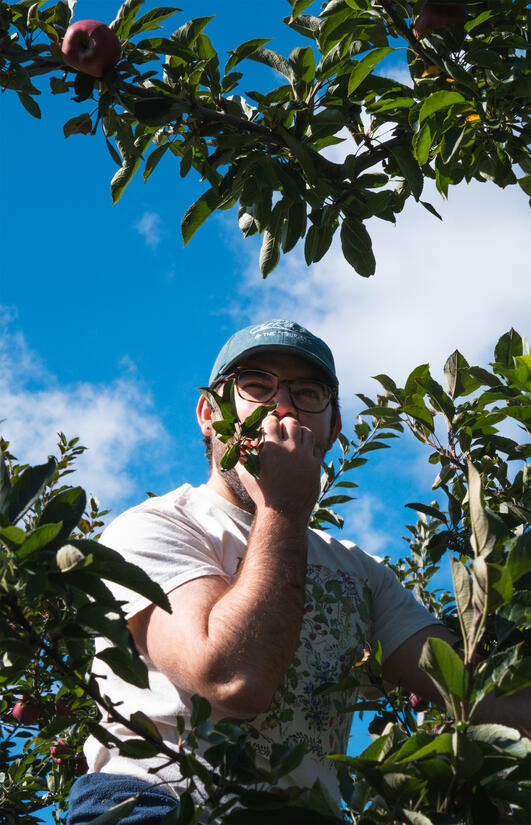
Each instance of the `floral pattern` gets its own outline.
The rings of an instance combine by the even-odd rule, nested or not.
[[[346,752],[352,714],[345,709],[354,702],[356,689],[341,694],[320,692],[323,688],[344,678],[361,658],[371,636],[372,608],[370,593],[367,586],[344,570],[332,570],[322,565],[308,565],[306,592],[306,602],[299,646],[287,672],[284,682],[279,688],[268,711],[247,724],[257,751],[265,756],[269,755],[271,743],[280,741],[293,745],[305,741],[307,753],[321,759],[331,753]]]

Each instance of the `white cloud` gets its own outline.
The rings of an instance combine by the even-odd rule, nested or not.
[[[147,245],[153,248],[157,247],[161,238],[161,233],[160,228],[161,218],[158,213],[148,211],[143,214],[141,219],[134,226],[143,237]]]
[[[430,362],[434,376],[440,377],[445,359],[457,347],[471,363],[488,363],[498,337],[512,326],[522,334],[528,333],[531,298],[527,244],[529,230],[526,199],[517,187],[502,191],[493,185],[475,183],[454,188],[445,202],[431,189],[423,194],[445,217],[442,223],[413,201],[397,217],[397,226],[373,218],[369,223],[377,264],[376,276],[366,279],[356,274],[343,258],[338,239],[322,261],[307,268],[300,249],[288,254],[263,285],[258,281],[256,251],[242,286],[243,292],[256,300],[249,313],[252,322],[270,317],[292,317],[328,341],[335,354],[345,405],[356,391],[375,393],[379,386],[370,376],[384,371],[400,383],[418,363]]]
[[[47,372],[42,362],[28,346],[22,334],[10,331],[7,324],[0,323],[0,411],[2,436],[11,442],[11,449],[21,463],[44,463],[48,454],[57,454],[57,433],[62,430],[68,438],[80,436],[80,443],[90,447],[77,462],[78,471],[68,480],[83,487],[90,493],[94,493],[105,507],[115,507],[140,492],[132,468],[139,455],[149,450],[151,458],[161,442],[167,443],[168,436],[159,420],[152,410],[150,399],[136,378],[134,368],[126,360],[123,365],[124,376],[108,384],[98,384],[81,381],[67,386],[59,386],[56,378]],[[5,308],[0,308],[3,322],[12,320]]]
[[[366,552],[381,558],[389,550],[389,536],[386,530],[380,529],[375,525],[384,508],[384,503],[379,499],[371,495],[367,494],[359,497],[342,510],[345,521],[342,533],[346,536],[355,536],[356,543]]]

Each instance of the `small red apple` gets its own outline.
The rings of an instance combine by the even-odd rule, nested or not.
[[[69,759],[72,753],[72,747],[66,743],[63,738],[57,740],[51,748],[50,752],[54,763],[59,764],[63,763]]]
[[[92,20],[81,20],[71,25],[67,30],[62,43],[61,50],[65,62],[73,68],[88,75],[99,78],[107,71],[114,67],[120,58],[121,46],[120,40],[109,27],[100,21]]]
[[[432,3],[428,2],[423,8],[419,15],[415,20],[412,33],[418,40],[431,31],[443,28],[457,27],[462,32],[467,19],[467,15],[463,5],[456,3]]]
[[[21,724],[30,725],[34,724],[37,720],[40,714],[40,706],[35,699],[26,695],[19,696],[19,700],[14,706],[12,712],[13,717]]]

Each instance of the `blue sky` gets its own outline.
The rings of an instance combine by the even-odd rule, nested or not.
[[[326,339],[334,351],[341,383],[344,431],[351,434],[356,412],[362,407],[354,393],[376,394],[378,385],[370,376],[383,372],[401,382],[417,364],[429,361],[437,378],[445,359],[457,346],[470,362],[487,363],[498,337],[512,326],[528,334],[531,292],[527,246],[528,210],[525,194],[515,186],[503,192],[491,184],[461,185],[444,202],[435,192],[426,194],[445,219],[442,224],[417,204],[407,206],[395,226],[372,218],[370,223],[377,263],[376,276],[362,280],[344,261],[336,245],[320,263],[308,268],[299,247],[287,256],[264,283],[258,269],[259,238],[242,239],[234,210],[211,217],[184,249],[180,233],[181,215],[205,188],[192,173],[182,181],[175,158],[165,157],[145,185],[139,173],[116,206],[111,205],[109,182],[116,169],[101,135],[62,137],[63,122],[84,110],[66,95],[50,96],[46,79],[40,83],[42,122],[30,117],[13,93],[2,94],[3,127],[0,133],[0,177],[4,194],[0,238],[0,416],[3,433],[21,461],[42,462],[54,449],[57,431],[79,436],[88,449],[71,481],[82,484],[115,514],[142,499],[148,489],[160,494],[186,481],[196,484],[207,479],[201,438],[195,422],[196,387],[206,383],[213,360],[226,338],[239,327],[272,317],[292,317]],[[403,507],[410,500],[430,501],[433,471],[414,442],[406,438],[390,450],[373,453],[367,466],[357,473],[358,499],[344,509],[346,535],[368,551],[397,557],[405,552],[404,525],[414,515]],[[282,23],[290,8],[286,0],[258,3],[196,0],[182,3],[171,29],[194,17],[216,14],[206,30],[220,56],[252,37],[273,37],[271,47],[283,53],[308,42]],[[110,21],[119,5],[110,0],[78,0],[75,17]],[[276,84],[271,71],[247,61],[241,91]],[[404,77],[400,56],[392,61],[391,71]],[[352,150],[344,143],[332,151],[335,158]],[[145,10],[160,4],[146,0]]]

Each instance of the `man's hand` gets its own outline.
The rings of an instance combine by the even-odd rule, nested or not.
[[[314,434],[294,417],[287,415],[281,418],[274,413],[267,416],[263,422],[263,437],[258,447],[260,458],[260,473],[258,478],[253,477],[240,462],[235,468],[243,485],[258,508],[269,508],[290,516],[306,526],[315,503],[319,494],[322,453],[316,446]]]

